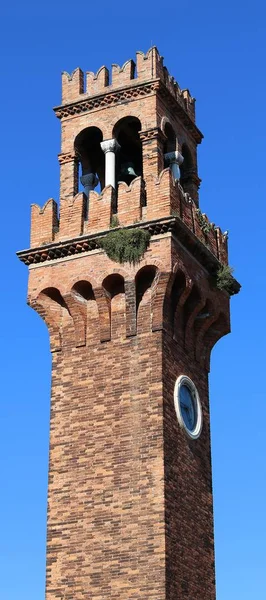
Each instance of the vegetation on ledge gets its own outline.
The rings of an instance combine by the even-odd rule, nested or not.
[[[204,235],[208,235],[209,232],[213,229],[213,225],[209,222],[205,215],[199,210],[198,208],[196,212],[199,225]]]
[[[234,282],[232,274],[233,274],[233,268],[228,265],[221,265],[216,274],[216,287],[221,290],[225,290],[227,292],[231,295],[235,293],[233,287],[233,282]]]
[[[97,239],[97,243],[106,253],[110,259],[116,262],[123,263],[128,262],[134,264],[138,263],[143,256],[149,245],[150,239],[150,233],[142,229],[135,228],[133,229],[120,229],[116,231],[111,231],[103,237]]]

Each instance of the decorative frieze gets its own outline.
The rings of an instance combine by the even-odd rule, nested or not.
[[[62,153],[58,154],[58,160],[60,164],[61,165],[75,161],[78,161],[79,159],[79,158],[76,152],[75,153],[71,153],[71,152],[69,153]]]
[[[147,143],[151,141],[152,140],[157,140],[163,142],[165,141],[166,137],[165,135],[159,127],[155,127],[147,130],[140,131],[139,134],[142,143]]]
[[[125,101],[137,99],[153,93],[158,89],[160,84],[158,80],[153,82],[147,83],[140,85],[111,92],[93,97],[82,99],[82,98],[75,102],[68,105],[55,107],[54,111],[57,117],[60,119],[101,108],[103,108],[117,104]]]

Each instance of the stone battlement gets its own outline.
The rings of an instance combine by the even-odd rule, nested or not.
[[[116,64],[112,65],[111,78],[108,68],[103,66],[95,73],[89,71],[84,75],[83,71],[79,68],[75,69],[71,74],[64,72],[62,74],[62,105],[79,101],[87,97],[101,95],[126,86],[135,84],[139,84],[158,79],[161,80],[170,93],[189,115],[194,122],[195,118],[195,99],[191,97],[189,90],[182,90],[163,64],[163,58],[159,53],[156,47],[151,47],[146,54],[140,51],[136,53],[136,63],[131,59],[126,61],[122,67]]]
[[[80,192],[75,196],[62,202],[59,220],[57,216],[57,203],[51,198],[42,208],[35,204],[32,205],[31,222],[31,248],[42,246],[54,242],[58,242],[84,235],[98,233],[109,229],[114,217],[119,226],[129,226],[137,223],[142,224],[168,217],[177,217],[212,253],[223,264],[228,264],[227,241],[227,235],[222,233],[221,229],[210,222],[207,217],[200,212],[196,204],[177,182],[173,180],[171,170],[167,167],[156,180],[155,176],[149,175],[146,180],[146,187],[141,177],[136,178],[129,187],[125,182],[119,182],[117,192],[110,186],[105,187],[99,195],[96,191],[90,193],[89,215],[86,219],[86,195]]]

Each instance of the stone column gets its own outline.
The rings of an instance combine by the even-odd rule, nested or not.
[[[164,155],[165,160],[166,164],[170,166],[173,176],[173,177],[175,181],[179,181],[180,179],[180,165],[183,163],[184,159],[180,152],[176,151],[172,151],[174,152],[169,152],[165,154]]]
[[[114,189],[116,185],[115,176],[115,157],[116,153],[120,150],[120,146],[116,139],[104,140],[106,141],[101,142],[101,147],[105,155],[105,187],[111,185]]]

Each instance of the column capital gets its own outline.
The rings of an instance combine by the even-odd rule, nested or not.
[[[81,176],[80,179],[81,184],[85,187],[90,187],[91,191],[92,190],[95,188],[99,181],[97,177],[94,173],[89,173]]]
[[[99,180],[95,174],[93,173],[88,173],[86,174],[85,174],[80,177],[80,181],[84,188],[85,194],[89,199],[90,190],[92,192],[99,182]]]
[[[105,140],[100,144],[101,146],[101,148],[105,154],[109,152],[116,153],[120,150],[120,146],[116,139],[114,137],[113,139]]]
[[[183,163],[184,159],[184,158],[180,152],[176,151],[172,151],[165,154],[164,155],[165,161],[169,163],[169,164],[176,163],[177,165],[181,165]]]

